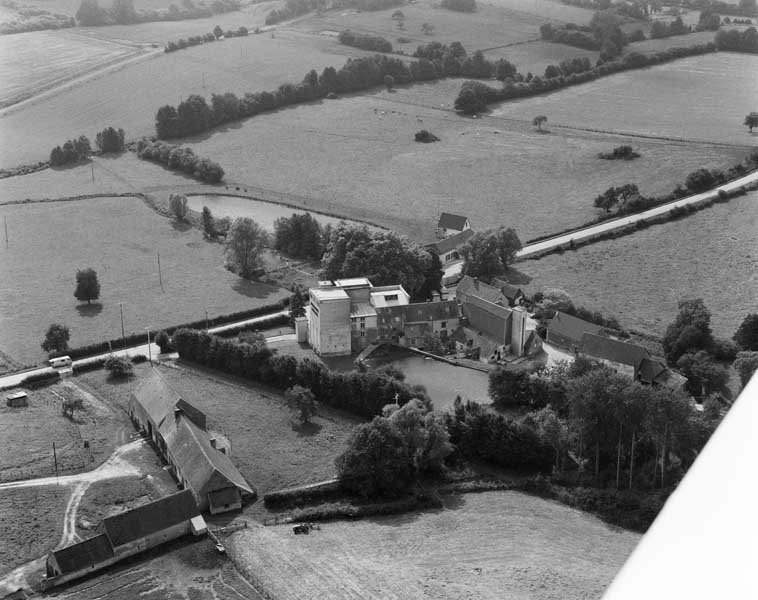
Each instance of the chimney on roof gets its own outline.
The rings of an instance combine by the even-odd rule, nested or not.
[[[210,444],[212,448],[217,449],[217,442],[216,438],[210,438]]]
[[[176,419],[180,418],[179,417],[182,413],[182,409],[178,407],[175,407],[174,410],[174,418]]]

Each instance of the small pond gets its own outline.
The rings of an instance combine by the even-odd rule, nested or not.
[[[491,401],[488,392],[488,374],[483,372],[463,367],[455,366],[439,361],[412,354],[395,355],[389,360],[369,360],[370,367],[377,367],[385,364],[392,363],[406,374],[405,382],[412,385],[417,384],[425,386],[436,410],[443,411],[452,409],[456,395],[460,395],[464,401],[469,400],[488,405]]]
[[[233,219],[239,217],[250,217],[266,230],[273,231],[276,219],[283,217],[290,217],[293,212],[300,213],[308,212],[323,226],[328,224],[335,226],[341,221],[360,225],[360,223],[298,208],[236,196],[198,195],[187,196],[188,206],[193,211],[201,212],[205,205],[209,208],[214,217],[229,217]]]

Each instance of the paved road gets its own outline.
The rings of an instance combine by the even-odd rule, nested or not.
[[[560,246],[567,246],[571,241],[578,242],[594,237],[600,234],[620,229],[634,223],[668,213],[674,208],[698,204],[716,197],[719,190],[731,191],[754,182],[758,181],[758,170],[743,177],[722,185],[715,189],[683,198],[648,210],[644,212],[615,219],[569,233],[561,235],[524,246],[516,255],[517,258],[524,258],[550,250]],[[444,272],[444,277],[449,277],[460,274],[463,266],[463,261],[448,266]]]
[[[222,333],[241,326],[250,325],[273,317],[289,315],[290,310],[286,309],[275,313],[271,313],[257,317],[210,328],[209,333]],[[0,377],[0,388],[19,385],[25,377],[42,373],[51,373],[55,370],[50,367],[41,367],[37,369],[28,370]],[[158,358],[160,354],[160,349],[156,344],[151,342],[149,347],[147,343],[142,345],[130,347],[125,350],[114,350],[113,354],[130,357],[141,355]],[[104,353],[74,361],[73,366],[79,366],[107,358],[112,353]]]
[[[676,201],[650,209],[644,212],[615,219],[608,221],[570,233],[562,235],[525,246],[516,254],[517,258],[522,258],[556,248],[562,245],[567,245],[572,241],[577,242],[594,237],[600,234],[622,228],[639,221],[648,219],[665,214],[676,208],[698,204],[716,197],[720,190],[731,191],[754,182],[758,180],[758,170],[743,177],[722,185],[716,189],[686,197]]]

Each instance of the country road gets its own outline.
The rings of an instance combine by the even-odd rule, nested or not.
[[[209,333],[222,333],[238,327],[255,324],[273,317],[289,315],[289,310],[285,310],[218,326],[209,328]],[[19,385],[23,379],[29,376],[44,373],[51,373],[55,370],[50,367],[42,367],[14,373],[0,377],[0,389]],[[149,347],[147,343],[137,346],[130,347],[125,350],[114,350],[113,354],[130,357],[140,355],[157,358],[161,350],[156,344],[151,342]],[[98,361],[108,357],[112,353],[105,353],[88,357],[72,362],[75,367]]]
[[[520,259],[575,242],[583,241],[601,234],[623,228],[632,224],[668,213],[676,208],[694,205],[710,200],[718,196],[719,190],[731,191],[758,181],[758,170],[740,178],[724,184],[714,189],[687,197],[649,209],[643,212],[614,219],[595,225],[530,244],[522,248],[515,256]]]
[[[602,234],[623,228],[629,225],[663,215],[679,207],[695,205],[715,198],[720,190],[731,191],[758,181],[758,170],[740,178],[724,184],[714,189],[687,197],[655,207],[639,213],[605,221],[601,223],[549,238],[525,246],[515,254],[517,259],[523,259],[560,247],[587,240]],[[461,273],[463,266],[463,261],[449,265],[444,272],[444,278],[456,277]]]

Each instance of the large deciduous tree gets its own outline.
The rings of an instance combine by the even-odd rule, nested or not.
[[[96,271],[91,268],[78,270],[76,274],[76,288],[74,294],[77,300],[83,301],[87,300],[88,304],[93,300],[98,299],[100,294],[100,286]]]
[[[348,443],[348,448],[335,460],[339,475],[346,487],[366,496],[399,493],[423,475],[438,473],[442,468],[444,460],[453,450],[444,421],[438,414],[431,412],[429,404],[417,399],[413,399],[401,407],[390,405],[384,408],[384,416],[377,417],[370,423],[359,426]]]
[[[758,313],[752,313],[747,315],[738,328],[733,337],[740,349],[758,351]]]
[[[685,353],[676,362],[677,368],[688,378],[687,389],[694,395],[703,397],[710,393],[719,391],[727,382],[729,378],[728,372],[721,366],[704,350]]]
[[[188,208],[187,205],[187,197],[184,195],[171,193],[169,197],[169,208],[171,213],[180,221],[184,221],[186,217]]]
[[[492,229],[474,234],[460,250],[464,260],[463,269],[463,274],[489,281],[494,278],[504,274],[522,246],[520,239],[512,228],[501,227],[497,229]]]
[[[45,337],[41,345],[43,350],[50,353],[54,352],[59,353],[65,352],[68,348],[68,343],[70,339],[70,332],[68,327],[60,324],[51,324],[46,332]]]
[[[364,276],[369,278],[374,285],[401,284],[415,302],[428,299],[432,290],[439,290],[442,275],[439,260],[424,249],[391,231],[371,231],[365,227],[352,227],[342,223],[334,229],[322,261],[321,278],[326,279],[334,279]]]
[[[293,213],[291,217],[281,217],[276,220],[274,226],[274,245],[275,249],[289,256],[311,260],[320,260],[323,256],[325,244],[323,229],[317,220],[310,213]]]
[[[314,394],[310,389],[295,385],[285,391],[285,399],[292,410],[296,412],[302,425],[308,424],[316,413],[317,405]]]
[[[758,368],[758,351],[742,351],[738,353],[733,365],[739,376],[742,386],[746,386],[749,381]]]
[[[669,325],[663,337],[662,344],[667,361],[673,365],[684,354],[690,351],[705,350],[711,349],[714,341],[710,325],[711,313],[706,307],[702,299],[692,299],[679,302],[679,312],[673,323]]]
[[[267,234],[256,222],[249,218],[236,218],[232,224],[226,237],[226,245],[225,249],[226,265],[229,270],[244,278],[248,278],[254,275],[259,266],[263,249],[267,239]]]
[[[746,116],[743,124],[749,128],[751,134],[754,127],[758,127],[758,112],[751,112]]]

